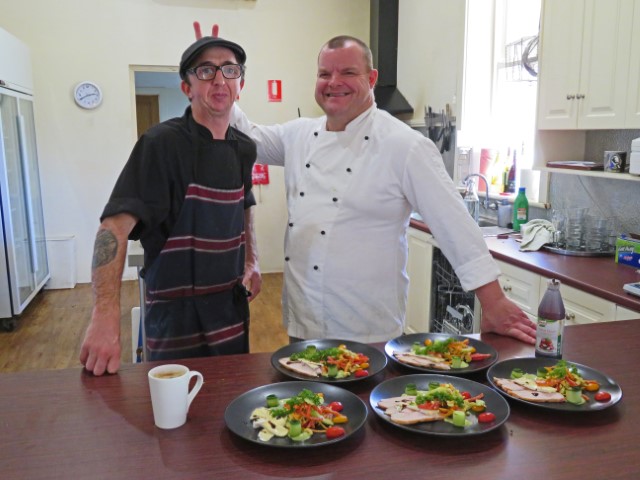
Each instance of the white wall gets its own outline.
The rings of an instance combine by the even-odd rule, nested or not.
[[[466,0],[400,0],[399,5],[398,76],[398,87],[414,109],[413,123],[424,124],[424,106],[431,106],[437,111],[443,110],[448,102],[459,120],[462,94]]]
[[[199,21],[206,35],[214,23],[220,24],[220,35],[234,40],[244,46],[248,54],[246,87],[241,95],[241,106],[253,120],[263,123],[282,122],[297,116],[298,107],[306,117],[321,113],[312,98],[318,49],[331,36],[345,33],[369,39],[369,0],[113,0],[0,0],[0,26],[25,42],[30,48],[33,64],[36,118],[47,237],[74,235],[77,243],[77,278],[80,283],[89,282],[92,251],[99,216],[121,169],[126,161],[136,138],[135,95],[131,65],[176,67],[182,52],[194,39],[192,21]],[[258,241],[263,271],[281,270],[282,245],[286,212],[281,172],[271,168],[272,185],[257,188],[258,207],[257,218]],[[84,111],[75,106],[72,97],[73,88],[80,80],[90,80],[99,84],[104,94],[103,104],[96,110]],[[280,79],[283,83],[283,102],[270,104],[266,100],[267,79]],[[125,278],[135,278],[134,269],[126,269]]]

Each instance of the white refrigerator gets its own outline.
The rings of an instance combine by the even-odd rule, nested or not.
[[[0,211],[1,215],[0,252],[0,328],[9,331],[15,328],[17,315],[21,314],[35,295],[39,292],[50,277],[47,258],[45,233],[34,119],[32,75],[28,48],[18,39],[0,28]]]

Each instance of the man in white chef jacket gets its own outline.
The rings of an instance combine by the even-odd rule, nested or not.
[[[403,333],[408,288],[406,231],[412,211],[417,211],[424,219],[466,290],[475,291],[483,308],[482,330],[508,335],[532,345],[535,341],[535,325],[515,304],[505,297],[497,281],[499,270],[488,251],[480,230],[464,207],[462,200],[445,170],[438,150],[432,142],[375,105],[374,88],[379,73],[373,68],[371,50],[357,38],[343,36],[332,39],[323,46],[319,54],[315,99],[327,116],[314,119],[300,118],[281,125],[263,126],[252,124],[236,104],[230,123],[250,135],[258,145],[258,163],[284,166],[288,213],[284,255],[283,318],[289,336],[295,339],[334,338],[364,342],[387,341]]]

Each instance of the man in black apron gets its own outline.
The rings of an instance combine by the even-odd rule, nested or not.
[[[230,111],[242,87],[246,54],[239,45],[218,37],[202,37],[183,53],[180,65],[183,91],[191,103],[183,117],[171,119],[149,129],[138,141],[116,184],[102,215],[94,249],[92,276],[95,300],[91,322],[85,336],[80,358],[86,369],[97,375],[118,371],[120,355],[119,335],[120,321],[119,295],[128,239],[140,239],[145,251],[145,266],[143,272],[147,292],[145,318],[147,360],[167,360],[191,357],[248,352],[249,300],[259,293],[261,280],[257,260],[251,208],[256,203],[251,190],[251,172],[256,156],[255,144],[245,135],[229,126]]]

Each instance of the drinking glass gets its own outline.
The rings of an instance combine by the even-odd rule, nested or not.
[[[611,219],[590,215],[586,217],[585,228],[585,247],[587,251],[605,251],[609,249],[609,244],[612,227]]]
[[[558,245],[563,244],[564,240],[564,231],[566,218],[566,214],[564,210],[555,209],[552,211],[551,222],[555,230],[553,234],[553,240],[554,244]]]
[[[586,208],[575,208],[566,210],[565,229],[564,231],[567,248],[577,250],[584,246],[584,229],[585,220],[588,209]]]

